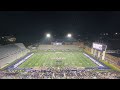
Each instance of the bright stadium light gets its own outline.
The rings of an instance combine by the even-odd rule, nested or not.
[[[46,37],[49,38],[52,36],[48,33],[47,35],[46,33]]]
[[[117,35],[119,33],[116,32],[115,34]]]
[[[67,37],[70,38],[73,36],[70,34],[68,34]]]

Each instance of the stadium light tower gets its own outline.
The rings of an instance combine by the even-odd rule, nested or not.
[[[72,37],[72,34],[68,33],[70,34],[67,34],[67,37],[70,38]]]
[[[46,36],[48,38],[52,37],[51,36],[51,34],[47,33]]]

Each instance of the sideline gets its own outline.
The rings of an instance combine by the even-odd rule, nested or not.
[[[101,67],[105,67],[103,65],[98,62],[94,59],[92,58],[88,55],[84,53],[83,54],[90,59],[99,66]]]
[[[24,58],[19,62],[14,65],[13,64],[13,68],[16,68],[17,67],[24,62],[34,54],[33,52],[32,54],[31,54]]]

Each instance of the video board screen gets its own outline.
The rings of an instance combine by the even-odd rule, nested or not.
[[[93,48],[101,51],[105,51],[107,47],[108,46],[96,43],[93,43]]]

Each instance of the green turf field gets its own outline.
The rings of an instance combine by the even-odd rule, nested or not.
[[[59,51],[45,51],[47,52],[43,51],[39,51],[37,52],[31,57],[29,59],[19,66],[19,68],[27,68],[42,67],[59,67],[57,66],[62,67],[93,67],[98,66],[88,58],[87,57],[83,55],[83,53],[79,51],[67,52],[63,51],[65,52]]]

